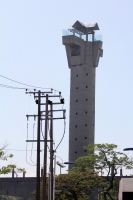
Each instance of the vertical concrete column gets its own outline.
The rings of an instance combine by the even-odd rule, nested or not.
[[[89,144],[94,144],[95,138],[95,72],[98,65],[102,43],[101,41],[93,41],[95,42],[86,41],[76,36],[70,35],[72,36],[63,36],[63,43],[66,48],[67,57],[68,61],[68,65],[70,69],[70,104],[69,127],[69,161],[75,161],[78,157],[87,155],[87,151],[82,148]]]
[[[122,167],[120,170],[120,176],[123,176]]]
[[[43,168],[41,168],[41,177],[43,177]]]
[[[23,178],[25,178],[25,173],[23,171]]]
[[[14,167],[12,170],[12,178],[14,178]]]

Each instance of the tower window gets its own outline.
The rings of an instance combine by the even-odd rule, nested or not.
[[[78,138],[75,138],[75,142],[77,139]]]
[[[77,124],[75,127],[77,128]]]
[[[87,124],[84,125],[87,126]]]
[[[75,101],[78,102],[78,100]]]
[[[76,45],[72,45],[71,48],[71,56],[79,56],[80,54],[80,46]]]
[[[78,114],[77,112],[76,115]]]
[[[86,73],[86,76],[88,76],[88,73]]]
[[[78,73],[76,76],[78,77]]]
[[[85,152],[87,151],[85,150],[84,150]]]
[[[87,114],[87,110],[85,113]]]
[[[75,151],[75,154],[77,154],[77,151]]]
[[[88,99],[85,100],[88,101]]]
[[[75,88],[78,89],[78,87]]]
[[[88,88],[88,86],[85,87]]]
[[[87,139],[87,137],[84,138]]]

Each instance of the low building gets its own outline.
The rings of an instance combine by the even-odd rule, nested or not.
[[[119,187],[119,200],[133,200],[133,178],[123,178],[120,180]]]

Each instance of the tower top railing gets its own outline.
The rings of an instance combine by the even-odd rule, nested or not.
[[[85,42],[86,40],[86,35],[80,34],[80,32],[75,32],[75,33],[71,31],[69,30],[71,29],[63,29],[63,36],[67,36],[74,35],[84,40]],[[94,34],[94,41],[102,41],[102,35],[100,34]],[[92,34],[88,34],[88,41],[92,42],[93,41]]]

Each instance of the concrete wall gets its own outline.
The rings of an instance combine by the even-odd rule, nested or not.
[[[28,197],[32,191],[33,192],[36,188],[36,178],[32,177],[33,178],[27,177],[23,178],[0,178],[0,195],[6,195],[20,197]]]
[[[0,195],[6,195],[20,197],[28,198],[31,192],[35,190],[36,188],[36,178],[34,177],[29,177],[27,178],[0,178]],[[130,177],[132,176],[116,176],[115,178],[119,180],[121,179],[120,184],[120,188],[119,193],[123,194],[122,193],[123,191],[126,192],[132,192],[133,188],[132,190],[133,182],[133,178]],[[92,195],[90,199],[93,200],[93,199],[97,199],[97,190],[95,190],[94,195]],[[120,194],[119,198],[122,200],[120,197],[122,196]],[[108,179],[106,178],[108,177],[104,176],[105,179]],[[124,184],[126,186],[123,186],[123,182]],[[129,189],[128,187],[129,185]],[[42,178],[41,179],[42,181]]]
[[[75,161],[78,157],[87,155],[87,151],[82,148],[89,144],[94,144],[95,136],[94,131],[95,133],[95,74],[95,70],[98,65],[99,57],[103,55],[101,53],[102,41],[96,41],[92,42],[86,41],[73,35],[70,36],[63,36],[63,43],[66,48],[67,57],[71,75],[70,82],[70,101],[69,134],[69,161]],[[80,55],[72,56],[72,48],[75,44],[75,47],[80,47]]]

